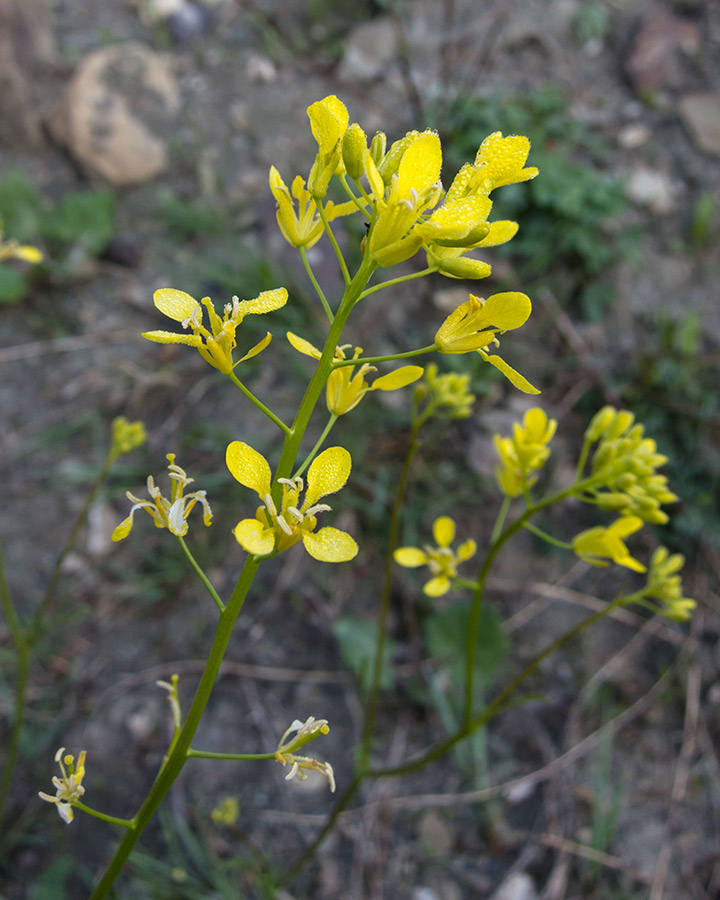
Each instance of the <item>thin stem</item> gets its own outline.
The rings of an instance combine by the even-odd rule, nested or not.
[[[383,356],[371,357],[359,357],[351,359],[334,361],[333,365],[333,369],[349,366],[378,363],[408,358],[433,352],[438,349],[436,343],[416,350]]]
[[[220,617],[211,649],[193,700],[175,746],[166,759],[141,807],[134,818],[108,867],[91,896],[90,900],[101,900],[106,897],[133,849],[161,802],[167,794],[187,761],[191,743],[199,725],[206,707],[235,624],[259,565],[259,561],[255,556],[249,555],[226,607]]]
[[[262,412],[287,435],[291,435],[291,429],[253,394],[237,377],[232,370],[228,376],[233,382],[258,409]]]
[[[176,535],[178,542],[190,564],[200,579],[221,613],[225,610],[225,606],[212,584],[200,566],[195,559],[184,540],[180,535]]]
[[[316,278],[308,260],[305,247],[299,247],[298,250],[309,278],[320,300],[330,323],[332,323],[334,317],[326,297]]]
[[[495,543],[502,532],[503,527],[512,502],[511,498],[505,495],[493,528],[490,541],[491,545]]]
[[[72,802],[73,807],[93,817],[108,823],[121,826],[130,829],[134,828],[134,820],[121,818],[108,815],[99,811],[95,810],[78,800]]]
[[[19,750],[19,742],[25,714],[30,655],[28,642],[13,604],[5,574],[2,550],[0,545],[0,601],[10,634],[16,649],[16,679],[13,722],[0,788],[0,822],[2,822],[9,795]]]
[[[350,284],[351,280],[346,263],[337,241],[331,227],[322,203],[319,199],[315,198],[315,203],[327,234],[330,240],[336,255],[343,277],[346,287]]]
[[[585,440],[579,456],[576,470],[575,481],[581,481],[592,442],[585,438]]]
[[[614,609],[627,603],[629,598],[620,596],[603,608],[597,611],[557,638],[547,647],[533,658],[521,671],[493,700],[483,711],[475,716],[455,734],[414,760],[398,767],[382,769],[372,769],[367,772],[367,777],[392,777],[418,770],[443,756],[454,746],[478,728],[486,724],[504,709],[511,705],[512,696],[530,675],[534,673],[545,660],[582,632],[607,615]]]
[[[195,750],[191,748],[187,752],[188,758],[201,758],[221,760],[272,760],[276,759],[276,752],[255,754],[231,753],[225,753]]]
[[[545,542],[562,549],[568,550],[572,550],[572,544],[558,539],[536,526],[528,522],[526,522],[524,526],[525,530],[529,531]]]
[[[305,470],[312,461],[318,452],[339,417],[337,414],[331,414],[328,422],[313,448],[301,465],[294,473],[293,478],[301,476]]]
[[[421,271],[408,275],[399,277],[382,282],[364,291],[361,295],[360,300],[382,289],[419,278],[423,277],[436,271],[434,267],[429,267]]]
[[[365,202],[365,206],[361,201],[354,193],[349,185],[348,186],[346,175],[343,174],[338,176],[341,183],[345,191],[361,213],[367,214],[366,205],[370,202],[368,197],[362,186],[359,182],[355,182],[362,193]]]

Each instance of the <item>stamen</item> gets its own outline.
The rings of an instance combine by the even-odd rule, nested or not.
[[[303,513],[294,506],[289,506],[286,508],[286,512],[290,513],[297,521],[299,523],[303,521],[304,517]]]
[[[277,509],[271,496],[268,492],[263,498],[265,503],[266,508],[272,518],[275,519],[277,518]]]
[[[275,520],[281,529],[289,536],[293,536],[293,531],[281,514],[275,518]]]
[[[320,512],[331,511],[332,508],[326,504],[316,504],[305,511],[304,516],[312,516]]]

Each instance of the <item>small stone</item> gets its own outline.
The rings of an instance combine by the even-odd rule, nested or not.
[[[339,78],[345,81],[370,82],[383,76],[388,68],[397,58],[397,40],[394,22],[388,17],[382,16],[357,26],[350,34],[346,42],[344,55],[339,70]]]
[[[418,827],[418,834],[422,850],[430,855],[442,855],[450,852],[455,842],[455,836],[454,831],[443,816],[436,810],[431,809],[423,813],[420,819]]]
[[[629,199],[636,204],[647,208],[659,215],[668,215],[675,206],[675,186],[668,176],[658,170],[638,169],[629,176],[626,186],[626,192]]]
[[[634,87],[639,93],[654,91],[670,86],[679,80],[677,57],[679,51],[689,54],[699,54],[703,42],[698,28],[690,21],[663,10],[652,14],[644,20],[636,37],[625,65],[628,76]]]
[[[439,896],[432,888],[424,886],[419,886],[414,889],[412,895],[412,900],[440,900]]]
[[[638,123],[633,123],[622,128],[618,134],[617,141],[618,145],[625,149],[636,149],[647,143],[652,138],[652,131],[648,126]]]
[[[115,185],[125,185],[145,181],[159,174],[167,165],[167,148],[161,132],[168,128],[180,105],[179,91],[167,60],[144,45],[130,42],[113,45],[91,53],[82,61],[50,123],[53,133],[85,167]]]
[[[535,885],[531,877],[525,873],[514,873],[505,880],[493,894],[490,900],[537,900],[538,896]]]
[[[192,2],[184,2],[181,7],[169,15],[166,20],[166,26],[172,38],[179,44],[188,44],[198,38],[208,29],[211,18],[208,10],[204,7]]]
[[[680,115],[684,125],[699,149],[713,156],[720,156],[720,92],[712,92],[689,95],[681,99],[679,107]]]
[[[252,82],[258,84],[268,83],[273,83],[277,80],[278,74],[275,64],[267,57],[260,54],[252,54],[249,58],[246,65],[246,71],[248,79]]]

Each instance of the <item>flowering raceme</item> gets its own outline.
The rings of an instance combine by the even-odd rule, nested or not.
[[[433,547],[427,546],[423,549],[412,547],[398,548],[394,554],[395,561],[401,566],[411,568],[427,565],[433,577],[425,584],[423,590],[426,595],[434,597],[443,595],[451,589],[453,580],[457,577],[457,566],[472,557],[476,551],[476,542],[470,539],[461,544],[456,551],[450,549],[455,537],[455,522],[450,517],[444,516],[436,519],[433,525],[433,533],[437,546]]]
[[[195,347],[203,358],[211,365],[225,374],[229,374],[236,365],[257,355],[271,342],[270,332],[238,361],[233,361],[233,351],[236,346],[236,329],[247,314],[264,314],[278,309],[285,305],[288,294],[284,287],[261,293],[255,300],[241,301],[235,296],[225,307],[223,318],[218,315],[209,297],[202,298],[201,304],[187,293],[174,289],[161,289],[155,292],[153,297],[156,308],[170,318],[182,324],[183,328],[190,328],[193,334],[181,334],[164,331],[145,332],[142,336],[151,341],[162,343],[180,343]],[[211,331],[203,325],[203,305],[208,313]]]
[[[377,390],[390,391],[402,388],[418,380],[423,375],[423,367],[413,365],[401,367],[368,383],[365,376],[377,369],[367,363],[361,365],[357,373],[353,375],[355,367],[350,365],[336,368],[329,375],[326,388],[326,399],[329,412],[338,416],[343,415],[356,407],[367,392]],[[307,341],[288,331],[287,338],[291,345],[299,352],[316,359],[321,359],[321,352]],[[336,361],[343,361],[347,359],[345,352],[351,345],[344,345],[336,348],[335,357]],[[362,354],[362,348],[356,347],[354,351],[354,358]]]
[[[244,486],[256,491],[263,505],[259,507],[255,519],[245,519],[238,523],[234,531],[237,542],[249,553],[260,556],[283,551],[302,541],[308,553],[317,560],[331,562],[343,562],[354,558],[358,551],[357,543],[347,533],[331,527],[325,527],[316,532],[317,513],[331,510],[329,506],[316,502],[322,497],[338,491],[345,485],[351,469],[351,459],[348,451],[340,447],[328,448],[318,455],[309,468],[304,500],[299,507],[299,497],[304,488],[303,478],[279,479],[282,486],[282,499],[279,510],[271,497],[271,471],[267,460],[250,446],[237,440],[228,446],[226,454],[227,466],[233,476]]]
[[[549,443],[556,431],[557,423],[556,419],[548,419],[547,414],[539,406],[526,411],[522,424],[514,422],[512,437],[504,437],[498,434],[494,435],[494,442],[501,464],[496,469],[496,475],[499,486],[506,496],[512,498],[520,496],[537,482],[538,477],[537,473],[544,465],[550,454]]]

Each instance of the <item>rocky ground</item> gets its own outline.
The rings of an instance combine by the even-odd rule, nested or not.
[[[537,151],[561,154],[623,187],[616,215],[586,228],[586,261],[603,244],[610,254],[581,284],[547,253],[542,268],[498,253],[491,288],[528,290],[536,308],[516,347],[548,410],[560,420],[559,479],[592,410],[605,401],[636,407],[674,461],[673,485],[682,498],[669,542],[688,556],[685,590],[699,601],[692,625],[681,627],[629,615],[606,623],[546,667],[542,697],[502,716],[466,758],[453,757],[418,776],[370,784],[308,869],[276,897],[537,900],[629,898],[715,900],[720,890],[720,768],[718,454],[720,99],[720,7],[712,0],[425,0],[351,3],[219,0],[145,0],[108,4],[79,0],[0,0],[0,210],[8,228],[28,206],[5,186],[8,173],[22,172],[43,198],[38,216],[63,220],[72,237],[38,231],[50,261],[0,313],[0,462],[5,490],[0,533],[10,589],[21,611],[31,611],[105,451],[108,422],[119,413],[148,423],[148,448],[117,465],[72,557],[31,673],[28,724],[3,843],[2,900],[81,898],[111,853],[114,831],[81,815],[67,829],[34,794],[49,787],[55,748],[88,749],[87,802],[119,816],[133,815],[167,747],[167,702],[153,683],[177,671],[189,699],[216,617],[159,531],[115,546],[109,535],[126,512],[125,489],[138,490],[171,449],[209,492],[230,499],[212,531],[228,540],[200,538],[197,547],[221,594],[233,586],[242,557],[228,533],[246,496],[228,485],[221,461],[226,441],[239,438],[272,453],[273,427],[256,422],[193,352],[143,343],[138,333],[159,326],[151,292],[165,285],[228,299],[286,283],[296,301],[283,312],[283,327],[321,334],[302,269],[278,232],[266,174],[273,163],[287,179],[308,171],[314,153],[305,110],[309,102],[335,92],[369,134],[435,126],[463,143],[458,98],[485,99],[500,111],[553,84],[568,106]],[[345,431],[360,476],[338,525],[368,534],[362,562],[328,573],[295,551],[261,577],[234,638],[198,741],[204,747],[264,751],[295,716],[328,716],[333,728],[324,745],[340,786],[351,778],[351,751],[362,723],[357,688],[341,662],[334,626],[373,609],[389,498],[404,449],[406,406],[374,402],[367,430]],[[185,772],[118,898],[265,897],[268,875],[292,863],[317,832],[332,804],[325,783],[284,783],[279,767],[201,761]],[[448,501],[468,533],[488,534],[496,510],[490,435],[507,431],[527,406],[510,388],[479,378],[477,416],[434,436],[413,480],[409,529],[426,530]],[[578,564],[569,571],[529,538],[499,560],[490,591],[519,666],[619,586]],[[392,629],[397,642],[394,687],[385,697],[377,754],[391,766],[443,735],[443,711],[431,698],[438,671],[414,644],[405,614],[418,582],[398,582]],[[364,307],[352,324],[352,339],[376,353],[416,344],[458,299],[446,283],[409,283],[386,304]],[[280,366],[252,364],[252,388],[282,414],[296,403],[297,360],[283,350]],[[7,736],[14,678],[8,629],[1,623],[0,735]],[[329,296],[341,285],[330,248],[318,244],[312,262]],[[208,815],[227,796],[240,800],[238,826],[217,827]],[[561,214],[558,195],[571,202],[575,181],[556,166],[555,196],[542,209]],[[88,190],[100,192],[72,218],[62,198]],[[583,200],[567,227],[583,226]]]

